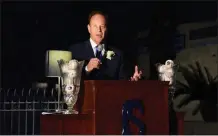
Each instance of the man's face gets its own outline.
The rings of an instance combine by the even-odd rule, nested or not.
[[[106,31],[107,30],[106,25],[106,21],[104,16],[99,14],[97,14],[93,16],[92,17],[89,24],[88,25],[88,30],[90,34],[91,39],[97,44],[100,44],[105,37]]]

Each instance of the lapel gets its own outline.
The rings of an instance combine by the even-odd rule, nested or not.
[[[85,42],[85,52],[84,52],[86,55],[88,59],[93,58],[95,57],[94,52],[91,45],[90,41],[89,40]]]
[[[115,64],[117,60],[117,56],[116,55],[110,60],[106,58],[106,53],[104,56],[103,63],[105,68],[111,67],[110,68],[114,67],[114,65],[117,65]],[[105,50],[106,52],[105,53],[109,50],[113,51],[113,49],[112,49],[107,46],[105,46]]]

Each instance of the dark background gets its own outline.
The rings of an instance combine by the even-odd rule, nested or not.
[[[137,49],[139,45],[148,46],[151,57],[151,64],[169,57],[174,58],[175,56],[175,50],[173,50],[173,39],[176,32],[176,26],[183,23],[190,22],[215,20],[217,17],[217,2],[162,2],[36,2],[4,2],[2,5],[2,28],[3,32],[2,36],[2,75],[3,87],[29,87],[33,81],[38,81],[44,78],[45,64],[45,52],[49,49],[67,49],[71,44],[86,40],[90,37],[87,31],[87,18],[89,13],[93,10],[101,10],[107,13],[109,17],[109,33],[108,42],[124,51],[126,58],[126,64],[131,74],[133,66],[136,62],[136,58],[138,54]],[[137,33],[147,29],[150,30],[147,39],[137,39]],[[168,25],[163,25],[168,21]]]

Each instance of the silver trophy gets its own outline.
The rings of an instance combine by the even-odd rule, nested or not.
[[[62,60],[58,60],[59,68],[60,66],[61,78],[62,82],[61,89],[63,93],[64,101],[65,102],[67,106],[67,110],[63,112],[65,113],[63,114],[78,114],[78,111],[74,110],[76,109],[73,109],[76,102],[77,102],[78,96],[80,89],[80,83],[82,74],[82,70],[84,63],[84,61],[71,60],[68,62],[61,59]]]
[[[172,60],[166,60],[165,64],[159,64],[161,63],[156,64],[157,69],[159,76],[159,80],[164,81],[168,81],[169,83],[169,98],[172,99],[174,98],[174,96],[176,89],[176,73],[179,67],[179,65],[174,63],[174,61]]]
[[[168,81],[169,83],[169,85],[174,85],[175,81],[175,72],[177,68],[177,65],[174,64],[174,61],[170,60],[168,60],[164,63],[166,64],[159,64],[161,63],[156,64],[158,73],[159,75],[159,79],[162,81]]]

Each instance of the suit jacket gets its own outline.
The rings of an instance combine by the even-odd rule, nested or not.
[[[85,70],[85,67],[88,63],[91,58],[95,58],[95,56],[90,42],[89,40],[78,44],[72,45],[71,45],[69,50],[73,53],[72,54],[73,59],[81,60],[85,60],[85,62],[83,70],[83,74],[86,80],[112,80],[127,79],[126,75],[123,68],[124,66],[123,61],[123,57],[122,52],[114,48],[111,48],[106,45],[105,48],[106,51],[110,50],[115,52],[115,56],[110,60],[105,57],[103,57],[101,67],[100,65],[100,69],[94,69],[91,73],[87,74]]]

